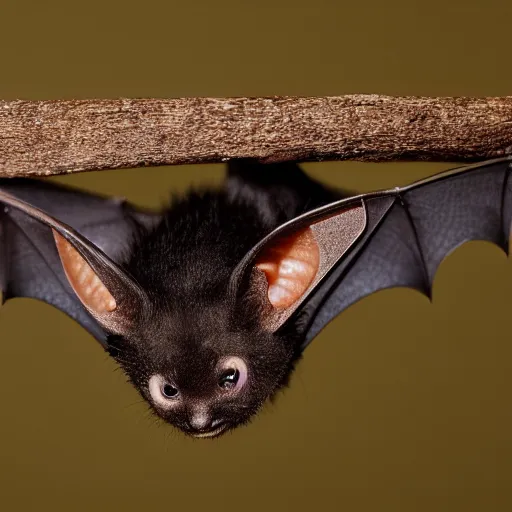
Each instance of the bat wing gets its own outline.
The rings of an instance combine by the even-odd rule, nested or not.
[[[7,198],[12,197],[29,206],[24,211],[10,205],[6,198],[0,198],[4,204],[0,212],[0,283],[4,301],[16,297],[28,297],[38,299],[57,307],[78,322],[104,345],[106,338],[105,331],[81,304],[66,278],[56,247],[51,226],[37,218],[37,214],[32,213],[31,208],[36,208],[59,223],[70,227],[88,243],[97,248],[114,262],[120,262],[136,231],[142,226],[149,227],[158,221],[159,215],[141,211],[122,200],[100,196],[48,182],[26,179],[0,179],[0,190]]]
[[[299,301],[288,311],[281,312],[273,321],[274,330],[285,329],[291,325],[299,328],[304,347],[309,344],[325,325],[353,303],[379,290],[395,287],[410,287],[430,296],[433,281],[437,268],[447,255],[467,241],[480,240],[492,242],[507,252],[512,215],[512,196],[511,159],[504,158],[448,171],[405,187],[362,195],[336,202],[303,215],[278,228],[249,253],[234,274],[234,287],[263,249],[274,244],[287,233],[308,227],[312,228],[320,246],[321,261],[317,277]]]

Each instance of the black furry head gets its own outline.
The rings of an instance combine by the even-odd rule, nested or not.
[[[267,210],[263,218],[255,205],[231,199],[226,192],[192,193],[172,206],[154,230],[140,234],[125,267],[148,295],[151,307],[141,315],[135,328],[126,336],[110,338],[109,349],[139,391],[159,416],[188,434],[198,437],[213,437],[248,421],[268,398],[274,394],[288,378],[297,355],[292,338],[275,334],[264,328],[262,320],[266,305],[248,288],[234,304],[229,296],[227,286],[233,269],[251,247],[267,234],[277,222]]]

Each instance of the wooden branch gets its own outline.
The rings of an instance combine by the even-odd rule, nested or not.
[[[0,176],[45,175],[114,168],[226,161],[235,158],[255,158],[262,162],[324,160],[348,160],[381,161],[417,159],[455,161],[484,159],[512,153],[512,97],[490,98],[452,98],[392,97],[372,95],[354,95],[337,97],[315,97],[139,99],[59,101],[0,101]]]

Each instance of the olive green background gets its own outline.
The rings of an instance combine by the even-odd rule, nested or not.
[[[435,281],[433,305],[416,292],[403,289],[381,292],[355,305],[330,324],[308,349],[290,387],[249,426],[215,441],[190,440],[154,419],[95,341],[61,312],[27,299],[11,300],[0,310],[0,509],[8,511],[84,510],[299,511],[307,510],[388,511],[506,511],[512,506],[511,361],[512,263],[495,246],[474,242],[456,251],[441,265]],[[427,2],[393,1],[199,2],[146,1],[30,2],[0,0],[0,97],[4,99],[266,95],[334,95],[350,93],[378,93],[398,95],[511,95],[511,8],[503,1]],[[88,173],[56,179],[101,192],[123,195],[140,204],[155,206],[163,203],[169,191],[221,179],[223,167],[211,165]],[[364,190],[405,183],[451,166],[447,164],[396,164],[321,163],[304,165],[309,172],[331,183]]]

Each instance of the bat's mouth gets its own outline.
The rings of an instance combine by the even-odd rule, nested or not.
[[[212,430],[204,432],[190,433],[190,435],[196,438],[211,438],[219,436],[222,433],[227,429],[229,425],[227,423],[223,423],[225,424],[220,425],[216,428]]]

